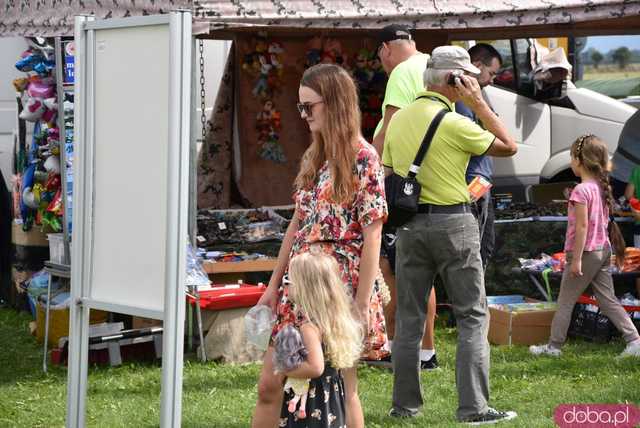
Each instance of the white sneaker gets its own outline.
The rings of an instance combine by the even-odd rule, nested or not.
[[[621,354],[620,353],[619,357],[640,357],[640,341],[635,341],[635,342],[628,344]]]
[[[499,422],[511,420],[517,417],[517,413],[513,411],[499,411],[490,407],[489,407],[487,412],[485,414],[473,416],[460,421],[472,426],[491,424],[495,424]]]
[[[530,353],[534,355],[547,355],[555,357],[560,357],[563,352],[559,349],[554,348],[547,344],[543,345],[533,345],[529,347]]]

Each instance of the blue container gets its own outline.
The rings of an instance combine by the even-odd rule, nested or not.
[[[504,304],[525,303],[524,296],[520,295],[504,295],[502,296],[487,296],[487,302],[489,305],[496,304]]]

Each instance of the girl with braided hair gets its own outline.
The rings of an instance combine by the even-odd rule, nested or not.
[[[625,247],[624,240],[617,225],[609,217],[612,210],[613,199],[609,181],[610,162],[606,144],[594,135],[585,135],[576,139],[571,148],[571,167],[575,175],[581,178],[581,182],[572,191],[568,204],[568,222],[564,248],[566,255],[566,265],[562,278],[557,311],[552,322],[549,344],[530,346],[530,352],[535,355],[549,355],[557,357],[561,355],[561,348],[565,341],[574,305],[581,294],[591,284],[602,313],[607,316],[621,333],[628,345],[620,356],[633,356],[640,357],[640,337],[630,318],[615,296],[612,276],[609,270],[612,248],[616,255],[616,263],[622,268]]]

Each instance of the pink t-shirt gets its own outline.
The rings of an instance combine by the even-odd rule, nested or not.
[[[601,187],[596,181],[586,181],[577,185],[573,190],[570,197],[568,207],[568,222],[564,248],[565,252],[572,251],[574,246],[576,227],[576,222],[575,203],[583,204],[587,206],[588,223],[584,251],[596,251],[601,250],[610,246],[608,235],[609,210],[603,201]]]

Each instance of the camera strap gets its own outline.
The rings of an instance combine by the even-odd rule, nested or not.
[[[419,149],[406,177],[409,178],[415,178],[418,173],[424,158],[427,152],[436,131],[445,114],[449,112],[448,110],[442,109],[436,115],[430,124],[423,139]],[[427,97],[441,102],[443,102],[434,97]]]

